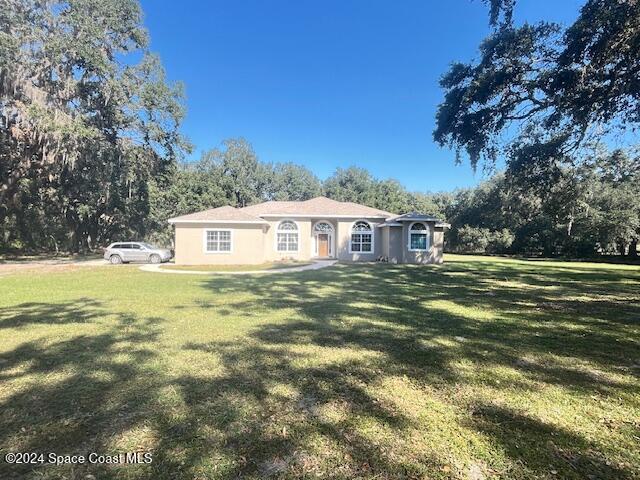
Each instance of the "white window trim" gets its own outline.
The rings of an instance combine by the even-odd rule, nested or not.
[[[312,233],[334,233],[335,229],[335,228],[332,223],[328,220],[324,219],[321,219],[314,222],[313,223],[312,229]],[[324,223],[328,224],[331,228],[331,232],[316,232],[315,228],[318,224],[322,224],[320,223]]]
[[[299,253],[300,249],[301,236],[301,232],[300,225],[295,221],[290,218],[284,218],[279,220],[277,224],[274,236],[274,249],[277,253],[284,254],[290,254]],[[278,250],[278,233],[291,233],[294,231],[288,230],[280,230],[279,227],[282,223],[287,221],[295,224],[297,229],[295,232],[298,235],[297,248],[296,250],[283,250],[285,251]]]
[[[358,219],[351,224],[349,231],[349,254],[375,255],[375,241],[374,226],[371,221],[364,219]],[[368,224],[372,230],[370,231],[371,237],[371,251],[367,252],[359,251],[352,251],[352,234],[357,234],[366,233],[368,232],[354,232],[353,229],[356,223],[363,222]]]
[[[233,229],[225,228],[219,229],[203,229],[203,253],[208,255],[209,254],[231,254],[233,251],[233,240],[234,234]],[[216,231],[218,232],[223,231],[230,233],[230,251],[211,251],[207,249],[207,232],[211,232]]]
[[[413,222],[409,225],[408,232],[408,242],[407,247],[408,251],[413,252],[425,252],[430,250],[430,233],[429,228],[426,223],[427,222],[421,221]],[[411,248],[411,234],[426,234],[426,249],[415,249]],[[417,223],[425,226],[426,230],[412,230],[412,226]]]

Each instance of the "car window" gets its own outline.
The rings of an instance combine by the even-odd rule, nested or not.
[[[120,244],[120,249],[131,249],[130,244]]]
[[[130,248],[138,250],[142,249],[141,248],[141,246],[137,244],[130,244],[131,246]]]
[[[123,248],[122,244],[114,244],[109,248],[115,249],[119,249]]]
[[[155,249],[155,247],[147,243],[141,243],[141,245],[142,245],[146,248],[151,250]]]

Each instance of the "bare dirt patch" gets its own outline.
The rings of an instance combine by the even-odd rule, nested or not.
[[[80,268],[91,266],[103,266],[108,265],[104,260],[100,259],[79,260],[61,259],[47,259],[45,260],[30,261],[14,260],[9,260],[0,262],[0,276],[24,272],[35,272],[46,273],[64,270],[74,270]]]

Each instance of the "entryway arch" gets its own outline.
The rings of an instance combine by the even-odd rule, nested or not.
[[[313,256],[317,258],[330,258],[335,257],[335,229],[332,223],[327,220],[319,220],[314,223],[312,230],[313,240]]]

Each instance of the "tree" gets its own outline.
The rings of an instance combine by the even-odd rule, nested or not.
[[[454,251],[485,251],[489,253],[513,253],[531,255],[582,257],[615,253],[632,256],[637,255],[637,242],[640,235],[640,207],[636,201],[640,196],[640,159],[626,151],[602,152],[580,160],[577,166],[559,168],[554,183],[532,184],[517,177],[500,174],[473,188],[460,190],[448,196],[443,208],[446,218],[453,226],[446,236],[447,248]]]
[[[393,213],[404,213],[410,211],[412,202],[411,196],[404,187],[397,180],[391,179],[377,181],[373,187],[373,201],[371,206],[386,211]]]
[[[141,25],[141,9],[135,0],[70,0],[66,2],[38,2],[34,0],[6,0],[0,16],[0,225],[5,243],[34,248],[52,243],[66,245],[69,249],[90,248],[116,235],[133,234],[143,236],[149,207],[149,180],[163,174],[188,146],[179,133],[179,124],[184,114],[181,85],[167,83],[159,60],[147,50],[147,33]],[[28,228],[12,228],[28,221]]]
[[[640,206],[638,202],[640,195],[640,155],[631,155],[627,152],[622,150],[616,150],[609,155],[601,155],[592,162],[597,175],[603,180],[596,186],[594,198],[594,210],[596,214],[596,224],[594,228],[601,243],[606,246],[615,243],[620,254],[624,255],[628,251],[629,256],[638,257],[637,247],[640,236]]]
[[[291,163],[284,163],[282,164],[276,164],[273,168],[273,177],[270,197],[275,200],[296,201],[307,200],[321,195],[322,191],[322,186],[318,178],[308,169],[302,166]]]
[[[221,185],[221,180],[218,167],[205,156],[195,163],[181,163],[171,169],[170,173],[165,178],[150,182],[149,189],[149,200],[150,206],[149,213],[146,219],[147,224],[148,240],[166,245],[172,244],[173,236],[173,228],[166,222],[169,218],[221,206],[228,204],[228,198]]]
[[[354,202],[372,206],[375,201],[375,195],[374,191],[376,182],[367,170],[353,166],[346,169],[338,168],[333,175],[326,179],[323,186],[325,192],[328,197],[339,201]]]
[[[508,168],[515,166],[539,169],[544,175],[549,175],[556,163],[566,163],[583,156],[575,154],[595,137],[599,138],[608,130],[636,128],[640,120],[640,16],[640,2],[623,0],[587,0],[575,22],[565,30],[556,24],[543,22],[515,27],[511,19],[515,0],[485,0],[491,7],[490,19],[496,30],[480,45],[480,59],[471,63],[454,63],[440,81],[446,97],[438,109],[434,139],[440,144],[455,148],[459,162],[461,152],[466,152],[475,168],[480,161],[492,166],[500,153],[506,153]]]
[[[263,164],[259,161],[252,147],[244,138],[223,140],[223,146],[204,153],[202,162],[211,162],[216,170],[220,180],[220,185],[225,194],[229,204],[236,207],[243,207],[266,199],[272,179],[273,170],[270,165]]]

